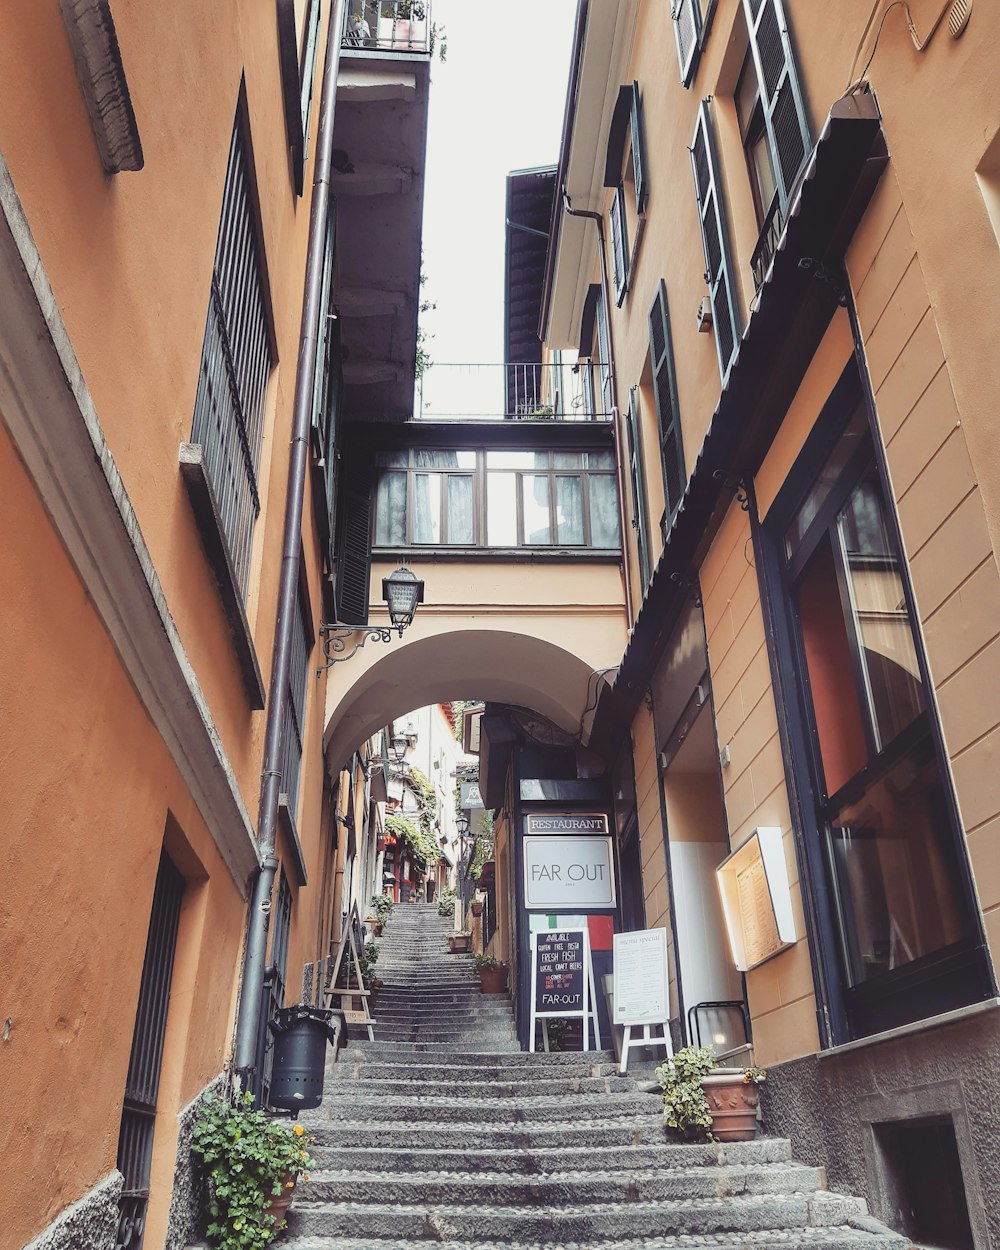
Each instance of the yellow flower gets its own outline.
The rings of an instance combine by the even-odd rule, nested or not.
[[[293,1189],[295,1186],[295,1180],[289,1180],[285,1182],[285,1189]]]
[[[305,1132],[305,1128],[300,1124],[296,1123],[293,1127],[293,1132],[298,1136],[303,1136]]]
[[[308,1173],[304,1173],[302,1177],[302,1180],[308,1182],[310,1178]]]
[[[299,1152],[299,1157],[304,1160],[308,1157],[307,1156],[306,1152],[304,1150]]]

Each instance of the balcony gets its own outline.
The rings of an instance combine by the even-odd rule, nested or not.
[[[434,421],[496,419],[527,421],[603,421],[611,419],[603,403],[605,368],[599,364],[581,360],[575,363],[430,364],[418,381],[417,412],[421,419]]]
[[[406,54],[423,53],[428,54],[433,51],[435,33],[430,17],[430,0],[350,0],[346,10],[342,46],[348,50]]]

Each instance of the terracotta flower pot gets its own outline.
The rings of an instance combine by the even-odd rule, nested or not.
[[[757,1131],[756,1113],[759,1102],[759,1089],[756,1083],[744,1081],[742,1071],[718,1072],[703,1077],[701,1083],[707,1099],[712,1117],[712,1134],[718,1141],[749,1141],[755,1138]]]
[[[482,916],[484,909],[484,904],[480,902],[473,902],[471,905],[471,910],[474,917],[478,917]]]
[[[293,1199],[297,1177],[289,1173],[282,1180],[282,1188],[279,1194],[272,1196],[266,1212],[275,1218],[277,1227],[280,1227],[285,1220]]]
[[[480,967],[478,973],[480,981],[481,992],[487,994],[505,993],[507,977],[507,967],[504,963],[493,966]]]

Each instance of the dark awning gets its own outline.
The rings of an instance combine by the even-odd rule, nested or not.
[[[597,712],[591,746],[609,759],[624,728],[630,723],[671,630],[689,575],[708,549],[732,499],[734,481],[756,474],[847,287],[842,268],[844,254],[889,159],[878,111],[871,94],[846,95],[835,103],[801,176],[781,238],[714,413],[672,529],[651,580],[613,687],[605,687]]]

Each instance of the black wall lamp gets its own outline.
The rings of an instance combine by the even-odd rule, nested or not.
[[[357,628],[323,623],[320,628],[323,650],[328,662],[317,669],[317,675],[334,664],[351,658],[371,639],[386,643],[390,642],[394,628],[400,637],[413,620],[418,605],[423,602],[424,584],[409,568],[401,567],[382,580],[382,594],[388,606],[390,625]],[[348,642],[357,635],[361,635],[349,651]]]

